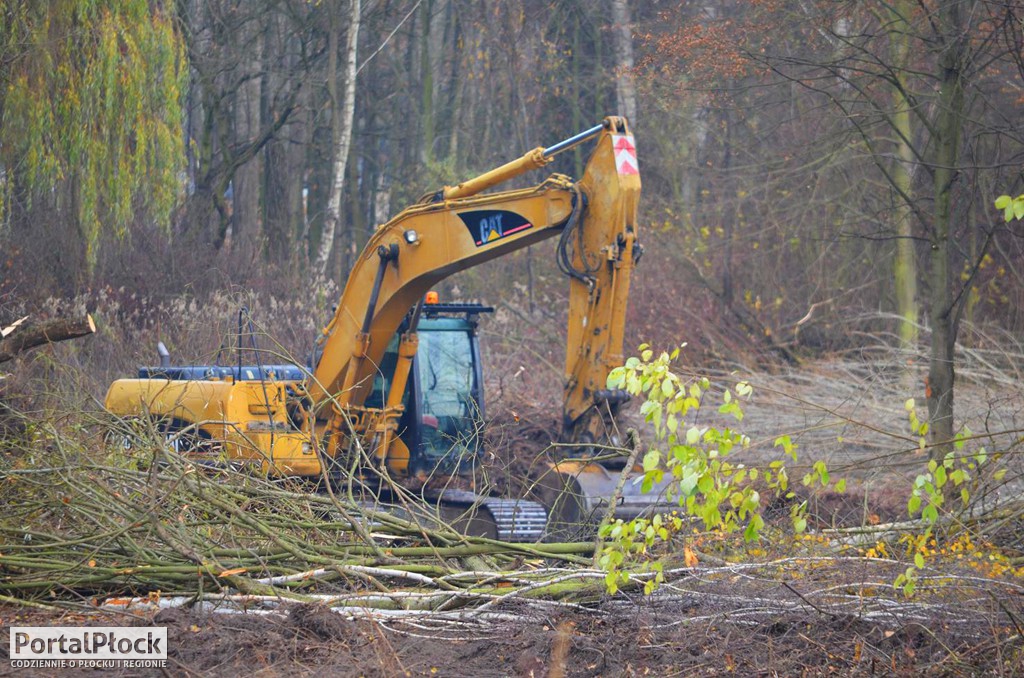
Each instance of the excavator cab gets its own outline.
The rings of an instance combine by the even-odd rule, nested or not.
[[[476,328],[479,314],[494,312],[493,308],[477,304],[430,304],[425,307],[417,326],[419,342],[403,400],[404,411],[398,425],[398,435],[410,453],[408,473],[413,476],[466,475],[472,470],[480,451],[484,410],[482,364]],[[367,402],[368,406],[381,406],[390,388],[388,377],[393,374],[398,354],[399,334],[405,330],[404,326],[390,343],[375,377],[373,390]]]
[[[418,344],[402,400],[403,411],[396,432],[403,445],[393,447],[409,451],[407,474],[423,483],[423,498],[437,506],[442,519],[466,534],[511,541],[532,542],[543,538],[548,514],[542,505],[525,499],[506,499],[481,495],[467,488],[464,482],[451,483],[456,478],[471,479],[482,448],[482,434],[485,418],[482,365],[477,330],[479,315],[493,312],[493,308],[477,304],[441,304],[425,303],[416,325]],[[373,389],[367,401],[367,405],[381,407],[390,389],[389,380],[398,361],[401,335],[408,329],[412,313],[392,339],[375,375]]]

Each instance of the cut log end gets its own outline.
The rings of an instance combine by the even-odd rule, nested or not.
[[[36,323],[31,323],[21,327],[12,326],[12,332],[0,340],[0,363],[11,360],[27,350],[38,346],[77,338],[95,333],[96,329],[94,320],[89,313],[82,316],[71,318],[58,318]]]

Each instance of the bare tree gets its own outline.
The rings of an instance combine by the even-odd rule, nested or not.
[[[340,221],[340,213],[346,170],[352,137],[356,89],[358,37],[360,26],[361,0],[351,0],[351,8],[346,53],[346,74],[344,98],[340,103],[337,98],[337,82],[334,65],[328,67],[328,86],[331,93],[332,111],[332,140],[334,144],[333,177],[331,190],[329,195],[325,221],[319,249],[315,264],[315,271],[321,276],[326,274],[332,248]],[[336,56],[333,49],[329,57],[333,65]],[[332,24],[332,35],[336,35],[337,26]]]

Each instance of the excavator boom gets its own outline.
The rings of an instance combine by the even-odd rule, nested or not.
[[[632,267],[638,255],[636,212],[641,187],[632,138],[624,119],[611,117],[599,125],[552,147],[534,149],[517,160],[454,187],[447,187],[405,210],[377,230],[356,262],[331,323],[325,328],[322,354],[308,391],[314,403],[332,402],[326,430],[334,432],[328,450],[332,457],[354,422],[364,435],[374,434],[377,457],[386,459],[400,409],[367,418],[361,410],[385,350],[404,319],[434,285],[450,275],[560,234],[559,263],[571,279],[563,439],[587,441],[608,435],[610,413],[620,398],[603,389],[609,370],[622,363],[623,325]],[[556,173],[534,188],[486,194],[480,192],[547,163],[556,154],[596,136],[597,142],[579,183]],[[411,359],[415,352],[415,326],[404,339],[392,387],[395,394],[403,392]],[[389,398],[389,406],[397,408],[399,398]]]

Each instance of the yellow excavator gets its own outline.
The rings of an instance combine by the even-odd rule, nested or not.
[[[517,542],[543,538],[553,506],[552,526],[598,520],[619,479],[622,463],[563,460],[550,462],[545,505],[524,499],[504,499],[477,494],[470,479],[481,449],[480,434],[485,408],[476,323],[489,308],[473,304],[439,304],[431,289],[447,276],[558,235],[558,266],[570,279],[568,329],[561,442],[571,443],[574,457],[588,457],[595,449],[623,445],[615,416],[628,395],[605,387],[609,371],[623,363],[623,329],[632,271],[641,254],[636,219],[641,184],[632,134],[625,119],[611,116],[598,125],[552,146],[535,148],[520,158],[463,183],[428,194],[376,230],[352,270],[335,313],[318,342],[311,369],[288,365],[257,364],[173,366],[161,344],[161,366],[140,368],[138,378],[116,380],[107,392],[105,407],[117,416],[148,418],[158,423],[175,449],[193,456],[256,465],[264,473],[335,480],[357,477],[367,486],[384,477],[414,490],[471,532]],[[555,173],[534,187],[494,192],[484,191],[550,163],[557,154],[596,139],[581,180]],[[627,481],[618,493],[616,515],[632,517],[651,507],[657,499],[639,494],[638,485]],[[239,362],[245,318],[239,316]]]

